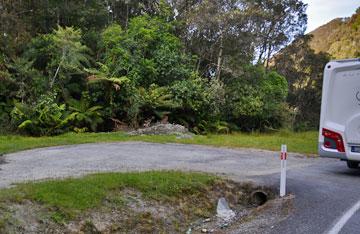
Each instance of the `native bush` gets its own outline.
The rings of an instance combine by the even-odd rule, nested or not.
[[[170,87],[175,102],[177,102],[179,107],[174,110],[170,118],[175,121],[183,124],[191,128],[196,128],[202,121],[215,122],[221,117],[221,108],[224,102],[224,89],[222,83],[217,80],[208,81],[200,77],[195,73],[188,79],[176,82]],[[200,129],[194,129],[200,132]]]
[[[131,19],[128,30],[123,30],[120,25],[114,24],[105,29],[102,35],[102,42],[104,53],[103,62],[112,71],[113,75],[118,77],[125,76],[134,81],[136,86],[146,88],[155,83],[160,86],[165,86],[170,85],[174,81],[186,79],[191,75],[192,68],[190,56],[183,52],[183,47],[180,39],[173,34],[174,28],[171,24],[160,18],[153,18],[146,15]]]
[[[265,72],[264,68],[252,66],[245,66],[243,76],[229,78],[226,82],[226,106],[227,120],[236,124],[243,130],[249,131],[258,129],[275,128],[282,127],[283,118],[285,118],[282,112],[288,112],[284,104],[288,90],[286,79],[275,72]]]
[[[179,33],[182,26],[169,12],[155,15],[141,14],[129,18],[126,24],[117,24],[115,20],[105,25],[101,33],[92,35],[70,25],[61,25],[45,34],[35,35],[17,55],[10,57],[0,54],[0,126],[11,126],[20,132],[35,136],[59,134],[68,131],[84,132],[89,131],[109,131],[114,129],[115,123],[125,124],[135,128],[159,121],[183,124],[195,133],[205,134],[210,132],[227,133],[233,129],[251,131],[285,127],[292,119],[286,101],[288,86],[286,79],[274,71],[261,65],[255,65],[243,58],[236,57],[237,49],[230,53],[229,48],[225,49],[232,40],[217,38],[216,31],[197,36],[207,37],[209,43],[214,39],[215,46],[201,52],[186,44],[189,38]],[[88,42],[97,38],[93,45]]]
[[[63,124],[68,126],[76,132],[86,132],[90,130],[92,131],[96,131],[99,124],[103,122],[102,114],[101,111],[103,107],[98,105],[92,106],[89,94],[87,92],[83,92],[82,96],[81,96],[80,100],[75,99],[71,98],[67,101],[69,112],[70,112],[63,122]]]
[[[41,96],[36,102],[32,104],[20,103],[15,103],[15,106],[11,112],[12,122],[18,129],[21,132],[36,136],[50,135],[54,135],[62,133],[66,128],[66,104],[58,104],[56,101],[56,93],[49,93]]]

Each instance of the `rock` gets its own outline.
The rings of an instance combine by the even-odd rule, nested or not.
[[[201,232],[204,233],[213,233],[214,231],[214,229],[208,229],[205,228],[201,229]]]
[[[102,222],[99,220],[97,221],[93,221],[93,226],[95,230],[101,233],[105,233],[107,229],[110,224],[106,222]]]
[[[226,222],[230,222],[231,220],[235,218],[236,215],[234,211],[230,209],[228,204],[225,198],[220,198],[218,201],[217,210],[217,214],[216,216]]]
[[[177,134],[176,140],[177,139],[192,139],[193,138],[193,134],[188,134],[190,133],[186,134]]]
[[[226,228],[230,225],[227,223],[223,223],[218,226],[222,229],[225,228]]]
[[[205,220],[204,218],[203,223],[210,222],[212,220],[209,218],[206,219]]]
[[[186,232],[186,234],[191,234],[192,232],[192,228],[189,228]]]
[[[158,123],[154,125],[149,127],[139,129],[128,133],[130,135],[178,135],[179,138],[191,138],[192,136],[189,131],[188,129],[181,125],[175,124],[171,124],[167,123],[167,124]]]

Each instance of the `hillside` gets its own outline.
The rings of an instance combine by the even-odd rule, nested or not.
[[[309,33],[309,34],[313,35],[313,39],[311,40],[310,45],[315,51],[316,53],[321,52],[326,52],[330,54],[333,58],[338,59],[357,57],[360,57],[360,8],[358,8],[355,14],[348,18],[337,18],[322,26]]]

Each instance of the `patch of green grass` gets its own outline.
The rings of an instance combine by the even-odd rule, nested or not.
[[[194,144],[209,145],[231,147],[253,148],[260,149],[276,151],[280,151],[281,144],[286,144],[289,152],[294,152],[306,154],[310,155],[317,154],[318,132],[313,131],[303,132],[294,132],[280,131],[282,132],[264,134],[266,133],[237,133],[226,135],[213,135],[201,136],[197,137],[193,140]],[[183,143],[191,143],[191,140],[183,140]]]
[[[13,188],[0,190],[0,203],[15,202],[19,203],[25,200],[29,200],[37,202],[56,210],[52,218],[61,223],[67,214],[75,214],[80,211],[100,206],[106,197],[114,191],[126,188],[132,188],[141,192],[145,198],[160,200],[172,199],[184,195],[193,195],[205,190],[208,186],[213,184],[218,179],[214,176],[200,173],[186,173],[174,171],[151,171],[153,172],[131,173],[108,173],[89,175],[82,178],[73,178],[61,180],[53,180],[36,183],[30,183],[20,184]]]
[[[0,218],[0,232],[2,232],[5,227],[6,223],[11,219],[11,215],[7,212],[5,212]]]
[[[14,152],[22,150],[42,147],[63,145],[76,144],[90,143],[97,142],[103,142],[122,141],[126,140],[126,134],[119,132],[117,133],[82,133],[78,134],[74,133],[69,133],[57,136],[49,137],[32,137],[16,135],[10,135],[0,136],[0,153],[7,153]]]
[[[68,218],[67,215],[60,211],[55,211],[51,214],[50,218],[55,222],[59,224],[62,224],[66,222]]]
[[[41,137],[9,136],[0,136],[0,154],[8,153],[28,149],[51,146],[88,143],[101,142],[137,141],[165,143],[180,143],[189,144],[210,145],[224,147],[237,147],[254,148],[279,151],[281,144],[287,144],[289,152],[295,152],[307,154],[317,154],[317,142],[318,132],[313,131],[296,133],[287,131],[281,131],[276,133],[238,133],[219,135],[211,134],[204,136],[195,136],[191,139],[177,139],[176,136],[169,135],[153,136],[129,136],[122,132],[106,133],[82,133],[78,134],[74,133],[70,133],[58,136],[50,137]]]

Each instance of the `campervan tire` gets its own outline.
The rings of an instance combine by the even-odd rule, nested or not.
[[[352,169],[358,168],[359,166],[359,162],[355,161],[347,161],[347,166]]]

